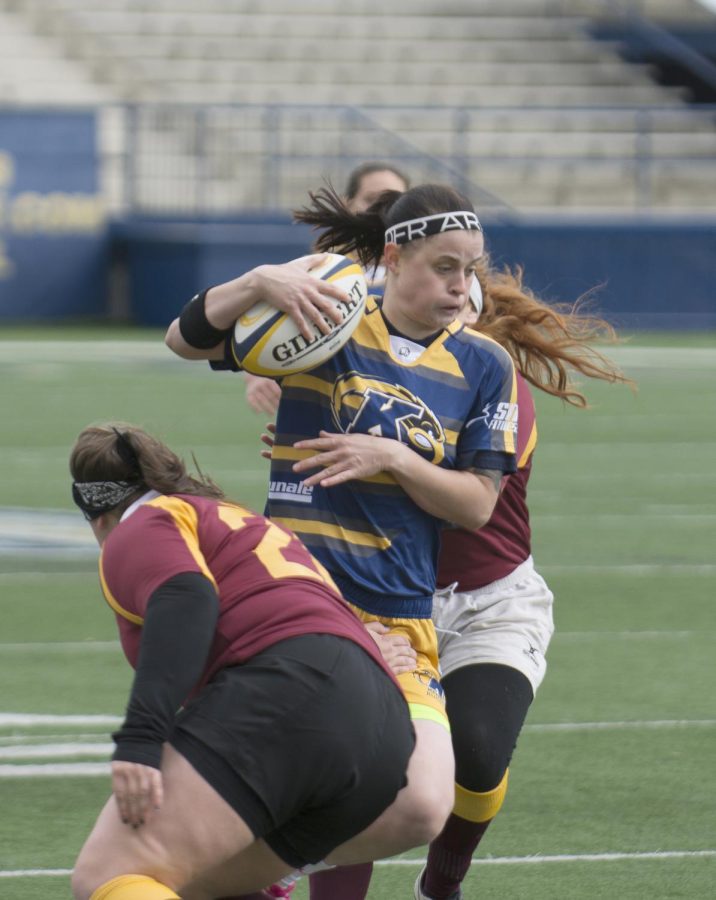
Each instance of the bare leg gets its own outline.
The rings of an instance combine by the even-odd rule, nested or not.
[[[216,898],[233,898],[258,891],[293,871],[293,868],[279,858],[261,839],[232,858],[202,873],[182,890],[182,900],[216,900]]]
[[[183,757],[167,744],[164,750],[162,765],[164,800],[161,810],[154,813],[147,823],[136,829],[122,823],[113,796],[108,800],[78,857],[72,880],[73,893],[76,900],[87,900],[98,886],[119,875],[134,873],[147,875],[177,891],[197,878],[199,873],[209,871],[254,844],[254,836],[244,821],[198,774]],[[272,881],[281,861],[273,854],[262,858],[267,868],[254,882],[246,884],[245,890],[254,890]],[[282,875],[290,868],[282,863]],[[198,892],[193,900],[204,900]]]
[[[454,759],[450,735],[444,726],[430,720],[415,720],[416,745],[408,766],[408,785],[399,792],[395,802],[361,833],[334,850],[327,856],[326,861],[335,865],[349,865],[390,856],[430,842],[440,833],[454,805]]]

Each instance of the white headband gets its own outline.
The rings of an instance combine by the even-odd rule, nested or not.
[[[418,218],[395,224],[385,231],[385,243],[403,244],[418,238],[422,238],[452,230],[473,230],[482,231],[482,227],[476,214],[471,211],[457,211],[436,214]]]

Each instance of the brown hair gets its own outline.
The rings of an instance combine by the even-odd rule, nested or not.
[[[112,481],[138,482],[137,494],[153,489],[163,494],[180,493],[222,499],[225,494],[211,479],[199,472],[199,478],[189,474],[183,461],[167,446],[138,427],[124,423],[109,423],[101,425],[88,426],[80,433],[70,454],[70,472],[75,482]],[[136,495],[125,502],[125,506],[135,499]]]
[[[370,161],[362,164],[353,169],[349,174],[344,194],[345,198],[350,201],[358,194],[363,180],[367,176],[379,172],[390,172],[402,181],[408,189],[410,182],[408,176],[398,168],[391,164],[383,163],[379,161]]]
[[[310,203],[293,213],[295,221],[308,224],[322,231],[315,243],[317,251],[326,252],[340,248],[341,253],[356,253],[361,263],[367,268],[372,268],[379,264],[384,252],[386,229],[401,222],[443,212],[474,211],[472,203],[465,197],[449,186],[438,184],[422,184],[404,191],[385,191],[365,212],[354,212],[349,209],[345,200],[330,186],[309,193]]]
[[[484,306],[475,328],[493,339],[506,349],[524,378],[535,387],[577,407],[587,408],[587,399],[572,382],[571,373],[576,370],[586,377],[634,386],[618,367],[591,345],[594,341],[619,342],[615,330],[607,321],[587,311],[590,294],[573,304],[548,304],[540,300],[524,284],[522,267],[493,269],[488,256],[484,254],[477,266]],[[321,253],[339,248],[342,253],[355,253],[366,268],[378,265],[383,253],[385,230],[396,223],[436,213],[474,209],[469,200],[447,185],[423,184],[403,192],[386,190],[366,212],[354,214],[331,186],[309,193],[310,204],[294,212],[294,218],[322,231],[314,244]]]
[[[574,304],[548,304],[538,299],[523,283],[522,267],[493,269],[487,256],[483,256],[478,265],[478,276],[483,293],[483,309],[474,328],[495,340],[509,352],[518,370],[531,385],[582,409],[588,405],[585,396],[577,389],[570,376],[570,370],[575,370],[587,377],[615,383],[633,384],[614,363],[590,345],[596,341],[619,342],[615,330],[607,321],[588,312],[589,294]]]

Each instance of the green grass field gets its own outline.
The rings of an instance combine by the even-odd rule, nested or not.
[[[637,394],[622,387],[586,384],[592,409],[573,411],[546,397],[538,399],[540,435],[531,490],[536,561],[556,595],[556,634],[550,651],[548,676],[531,711],[514,758],[506,806],[484,840],[465,887],[465,898],[552,900],[712,898],[716,895],[716,466],[716,334],[640,335],[611,353],[638,383]],[[116,645],[114,619],[99,596],[92,534],[70,504],[67,455],[78,431],[87,423],[117,418],[145,426],[215,477],[238,500],[262,509],[266,478],[258,437],[265,421],[245,408],[241,378],[176,360],[163,347],[160,334],[128,330],[44,328],[0,331],[0,469],[3,474],[0,492],[0,798],[0,897],[19,900],[70,898],[68,871],[108,791],[109,733],[123,710],[131,674]],[[425,848],[377,865],[370,896],[374,900],[409,899]],[[295,900],[306,900],[306,885],[300,884]]]

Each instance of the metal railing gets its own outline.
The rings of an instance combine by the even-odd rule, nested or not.
[[[716,210],[716,106],[632,107],[360,107],[302,105],[166,106],[144,105],[123,107],[124,141],[120,141],[121,203],[124,212],[210,216],[229,215],[248,210],[286,210],[304,202],[307,191],[329,178],[340,190],[350,169],[366,159],[380,159],[404,168],[414,181],[449,181],[470,195],[479,206],[505,216],[531,208],[586,211],[607,206],[628,211],[680,208]]]

